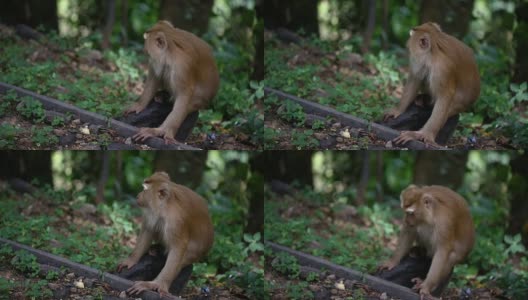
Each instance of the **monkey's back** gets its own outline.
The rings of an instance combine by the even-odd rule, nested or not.
[[[455,252],[461,254],[460,260],[466,257],[473,248],[475,236],[475,230],[469,207],[466,201],[462,196],[450,189],[443,186],[434,185],[422,187],[423,192],[429,193],[439,200],[439,206],[435,207],[443,217],[440,221],[444,227],[440,229],[445,231],[439,234],[446,235],[451,235],[454,242],[452,246],[455,250],[459,250]]]

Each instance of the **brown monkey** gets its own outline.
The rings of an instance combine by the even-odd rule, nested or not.
[[[145,50],[149,56],[149,69],[144,91],[137,102],[125,111],[125,114],[138,113],[145,109],[159,89],[167,89],[175,103],[173,109],[162,124],[157,128],[141,128],[139,132],[133,136],[134,140],[143,141],[152,136],[158,136],[163,137],[166,143],[175,143],[174,137],[185,118],[190,113],[206,107],[216,94],[219,87],[219,75],[211,48],[206,42],[189,32],[175,28],[167,21],[159,21],[144,34],[145,42]]]
[[[399,105],[385,114],[385,120],[391,117],[396,118],[405,111],[415,98],[422,85],[430,95],[434,106],[430,117],[423,127],[418,131],[404,131],[394,140],[398,144],[402,144],[412,140],[421,140],[427,144],[436,145],[435,138],[449,117],[467,110],[479,97],[480,89],[480,80],[478,68],[472,50],[456,38],[443,32],[438,24],[429,22],[413,28],[410,32],[410,37],[407,43],[410,55],[410,74],[404,89],[403,95]]]
[[[214,237],[213,228],[206,201],[187,187],[173,183],[166,172],[157,172],[143,181],[144,190],[137,196],[137,203],[142,208],[144,216],[140,233],[138,237],[137,244],[132,254],[128,258],[118,265],[118,273],[125,267],[132,268],[148,250],[153,240],[159,240],[163,245],[168,253],[166,264],[157,277],[152,281],[138,281],[126,292],[133,295],[149,289],[157,291],[161,294],[169,294],[168,290],[172,282],[177,276],[181,269],[205,256],[212,246]]]
[[[448,188],[436,185],[419,187],[411,185],[400,194],[401,206],[405,213],[404,222],[402,226],[396,249],[392,257],[380,266],[380,269],[393,269],[409,251],[414,243],[425,248],[428,256],[432,258],[431,266],[424,281],[418,278],[412,279],[416,284],[413,289],[418,289],[422,297],[430,297],[430,293],[436,289],[441,281],[447,278],[455,265],[465,259],[473,248],[475,237],[475,231],[469,208],[463,197]]]

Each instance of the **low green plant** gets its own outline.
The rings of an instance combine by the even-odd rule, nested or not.
[[[53,128],[49,126],[45,126],[41,128],[40,128],[33,126],[32,129],[32,142],[38,146],[39,147],[44,147],[51,146],[58,143],[59,140],[58,137],[53,134]]]
[[[45,111],[43,106],[41,102],[37,100],[30,97],[22,97],[21,100],[21,104],[17,106],[17,111],[21,113],[22,116],[33,121],[38,122],[42,122],[45,118]]]
[[[314,295],[313,294],[308,288],[308,283],[301,281],[302,282],[294,283],[288,285],[287,290],[288,297],[291,299],[314,299]]]
[[[304,124],[305,120],[305,114],[303,109],[302,106],[297,103],[290,101],[285,101],[284,105],[281,107],[284,109],[279,109],[279,116],[285,120],[293,123],[297,126],[301,126]]]
[[[297,259],[293,256],[287,253],[283,252],[279,252],[272,261],[271,266],[276,270],[292,279],[298,278],[300,272],[300,268]]]
[[[28,252],[23,250],[15,251],[15,255],[11,261],[12,266],[21,272],[26,273],[33,277],[34,277],[38,274],[40,270],[40,266],[37,261],[35,256]]]
[[[14,125],[9,124],[5,123],[7,124],[0,124],[0,148],[14,148],[15,146],[15,138],[19,132],[20,130]]]
[[[299,149],[297,150],[314,148],[319,146],[319,144],[318,140],[313,137],[314,131],[312,130],[304,130],[299,132],[297,131],[292,132],[292,145]]]

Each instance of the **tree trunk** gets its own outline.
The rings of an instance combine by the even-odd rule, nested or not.
[[[518,24],[516,29],[514,33],[514,38],[516,45],[516,56],[514,69],[515,69],[513,80],[514,82],[519,83],[528,81],[528,56],[524,53],[524,49],[528,49],[528,4],[525,0],[524,2],[519,3],[515,11],[516,16]]]
[[[57,5],[56,0],[10,0],[2,2],[2,8],[0,11],[0,18],[1,22],[9,25],[24,24],[28,25],[34,28],[38,27],[40,25],[44,26],[45,29],[58,31]]]
[[[264,24],[262,8],[262,4],[258,3],[256,8],[257,20],[257,24],[254,29],[254,37],[253,37],[255,45],[255,52],[253,64],[253,71],[251,75],[252,80],[260,81],[264,80],[264,73],[265,69],[264,64]]]
[[[299,183],[313,187],[312,162],[312,151],[266,151],[263,156],[263,160],[266,167],[264,173],[265,182],[271,182],[271,180],[279,180],[289,184],[296,180]]]
[[[248,233],[253,234],[260,231],[262,239],[264,234],[264,191],[263,187],[264,181],[263,173],[267,166],[264,163],[264,159],[263,151],[251,156],[249,163],[250,164],[251,176],[248,183],[249,199],[249,206],[246,225],[243,233]]]
[[[172,151],[157,151],[154,163],[156,171],[164,171],[168,173],[172,181],[179,184],[185,185],[193,189],[200,185],[205,167],[208,152],[204,151],[180,151],[176,152]]]
[[[0,164],[3,168],[0,168],[0,178],[5,180],[15,178],[19,178],[30,183],[34,179],[38,180],[38,184],[52,184],[51,157],[51,151],[2,151],[0,158]]]
[[[425,1],[422,1],[420,12],[420,23],[431,22],[435,22],[439,24],[444,32],[455,36],[458,38],[464,37],[468,31],[469,25],[471,18],[474,4],[474,0],[429,0]]]
[[[263,6],[264,24],[266,28],[270,29],[285,28],[294,31],[302,30],[306,34],[319,34],[318,11],[317,9],[318,5],[318,0],[291,1],[275,0],[265,0]]]
[[[160,8],[160,19],[170,21],[175,27],[201,35],[207,32],[209,23],[210,16],[214,2],[213,0],[162,0]]]
[[[509,185],[509,190],[511,191],[510,200],[510,215],[508,228],[508,232],[513,235],[519,233],[522,235],[524,245],[528,247],[528,186],[527,182],[528,174],[528,155],[526,153],[511,160],[510,164],[512,172],[512,178]]]
[[[376,0],[368,0],[367,16],[367,22],[364,33],[364,37],[363,41],[362,52],[365,53],[369,51],[372,37],[374,31],[376,20]]]
[[[465,172],[468,155],[468,151],[418,151],[417,154],[414,167],[414,178],[413,183],[420,185],[441,185],[449,187],[455,190],[462,185]]]
[[[105,25],[103,30],[103,34],[102,49],[108,49],[110,45],[110,41],[115,21],[115,0],[109,0],[105,2],[105,10],[106,14],[105,21]]]

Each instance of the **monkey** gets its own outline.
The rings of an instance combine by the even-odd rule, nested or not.
[[[432,257],[432,262],[424,282],[419,278],[412,279],[415,285],[412,289],[419,290],[422,299],[432,297],[431,292],[435,290],[442,281],[448,277],[455,265],[463,261],[471,251],[475,242],[475,230],[469,208],[464,198],[449,188],[435,185],[419,187],[415,185],[410,185],[400,193],[401,208],[405,211],[404,220],[398,240],[396,249],[391,258],[379,266],[379,270],[386,269],[390,270],[396,266],[404,256],[408,254],[414,243],[425,248],[428,257]]]
[[[124,267],[132,268],[148,250],[153,241],[159,240],[167,251],[167,260],[162,270],[153,281],[138,281],[126,291],[130,295],[136,295],[145,290],[153,290],[158,292],[162,295],[169,295],[168,291],[172,282],[177,276],[182,268],[203,258],[213,246],[214,232],[206,201],[200,196],[187,187],[171,182],[169,175],[164,172],[156,172],[143,181],[143,190],[137,195],[137,203],[143,211],[143,219],[140,233],[135,247],[131,255],[117,266],[117,271],[121,272]]]
[[[396,118],[406,110],[422,87],[430,94],[433,107],[432,113],[425,125],[419,131],[402,131],[394,141],[397,144],[404,144],[411,140],[420,140],[429,145],[437,145],[435,140],[438,133],[449,117],[465,111],[476,101],[480,93],[480,77],[473,50],[454,37],[443,32],[438,24],[429,22],[412,28],[407,44],[410,60],[410,72],[409,77],[404,87],[403,95],[398,106],[389,110],[384,117],[385,121],[392,117]]]
[[[189,32],[173,27],[169,21],[160,21],[144,33],[144,49],[149,57],[149,68],[144,90],[138,101],[125,110],[125,115],[132,113],[138,113],[144,110],[160,88],[168,90],[174,103],[173,109],[161,125],[157,128],[142,128],[132,137],[136,141],[144,141],[148,138],[154,136],[163,137],[166,144],[175,143],[175,135],[188,114],[206,107],[215,96],[218,90],[220,79],[212,49],[206,42]]]

